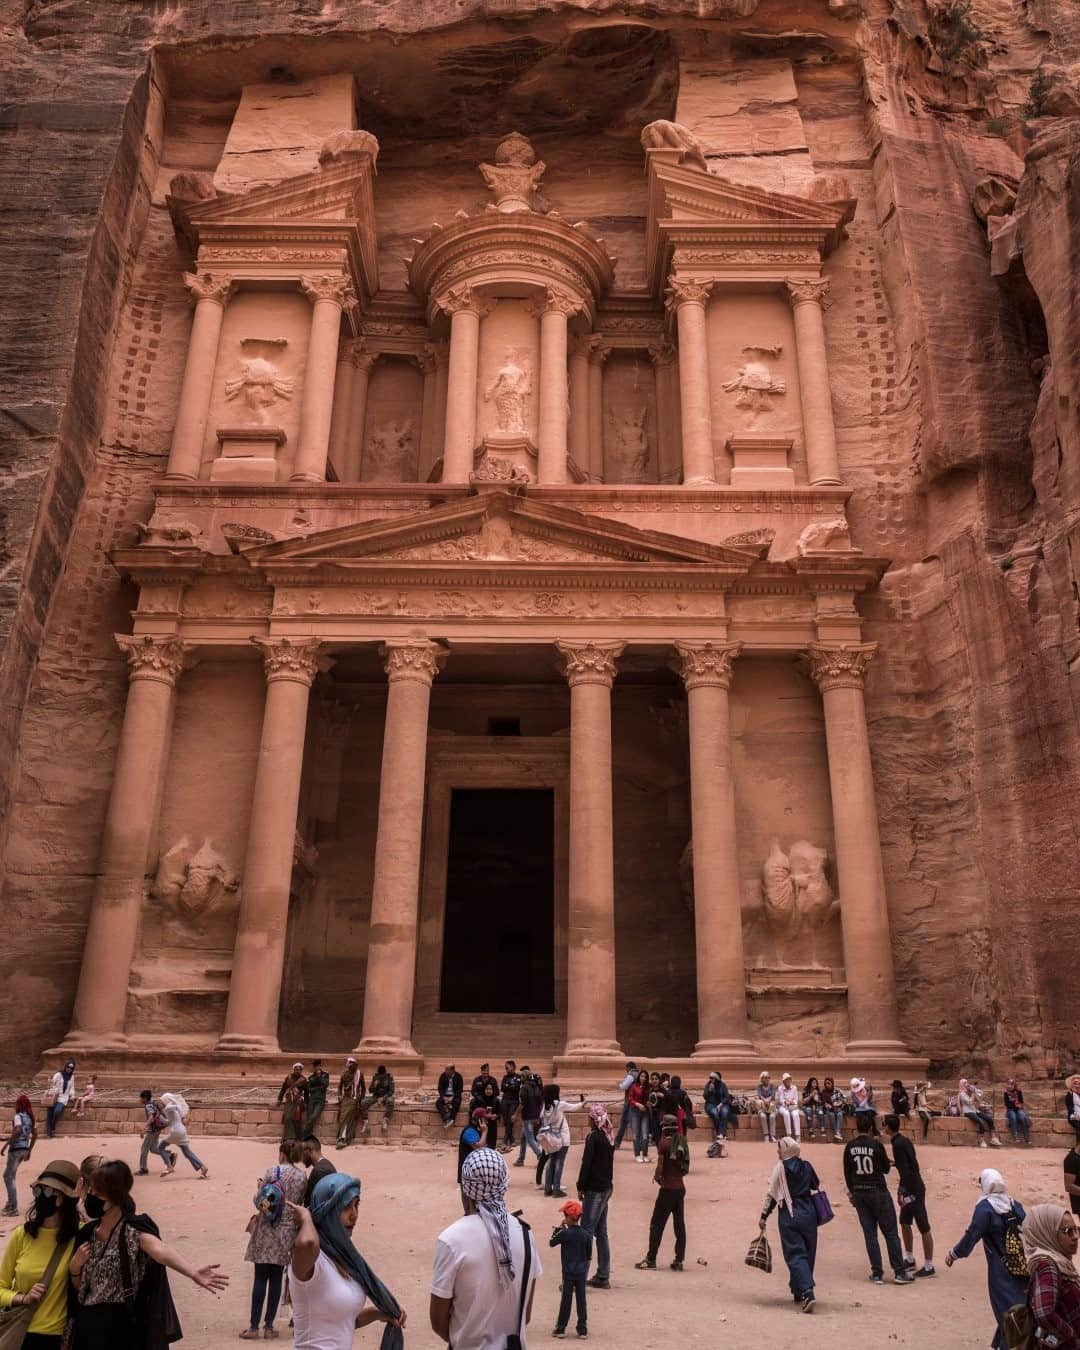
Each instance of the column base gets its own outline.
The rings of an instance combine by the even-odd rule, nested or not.
[[[696,476],[683,479],[682,486],[690,488],[716,488],[720,485],[714,477],[706,476]]]
[[[321,483],[326,481],[325,476],[317,473],[305,473],[293,473],[290,477],[289,482],[314,483]]]
[[[588,1059],[612,1057],[623,1057],[623,1052],[618,1042],[614,1040],[609,1041],[578,1038],[567,1041],[563,1052],[559,1059]]]
[[[908,1059],[912,1058],[912,1052],[900,1039],[862,1039],[848,1041],[845,1046],[845,1054],[849,1056],[884,1057],[896,1056]]]
[[[247,1035],[240,1033],[224,1033],[215,1046],[215,1052],[232,1053],[244,1053],[277,1054],[281,1053],[277,1038],[272,1036]]]
[[[163,475],[164,481],[177,482],[191,482],[198,481],[198,475],[193,473],[185,473],[167,470]]]
[[[838,486],[842,485],[842,480],[838,477],[821,477],[810,480],[810,487]]]
[[[63,1055],[76,1053],[92,1053],[98,1051],[127,1050],[130,1045],[128,1036],[122,1032],[107,1032],[97,1033],[72,1029],[56,1047],[43,1051],[45,1055]]]
[[[692,1058],[697,1059],[720,1061],[726,1063],[744,1061],[757,1063],[761,1057],[753,1043],[749,1039],[733,1038],[719,1038],[699,1041],[692,1052]]]
[[[362,1038],[352,1052],[355,1057],[388,1059],[396,1062],[419,1061],[421,1057],[409,1039],[371,1036]]]

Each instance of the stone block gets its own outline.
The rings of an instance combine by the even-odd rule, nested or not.
[[[206,1136],[237,1136],[239,1132],[239,1128],[237,1124],[219,1122],[215,1121],[208,1124],[205,1129]]]

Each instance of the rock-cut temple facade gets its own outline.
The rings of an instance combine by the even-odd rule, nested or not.
[[[825,35],[739,45],[729,31],[739,16],[672,19],[667,29],[567,28],[565,11],[514,31],[546,52],[512,95],[477,86],[469,114],[443,90],[425,119],[422,95],[437,67],[501,71],[507,36],[422,33],[396,48],[381,81],[365,45],[248,34],[231,62],[205,45],[154,48],[124,177],[102,209],[125,248],[84,278],[104,299],[73,355],[72,388],[96,428],[22,694],[9,767],[5,922],[32,930],[13,938],[4,1019],[19,1025],[13,1060],[73,1054],[119,1076],[170,1063],[194,1079],[277,1072],[284,1058],[351,1053],[425,1083],[445,1064],[514,1055],[578,1083],[606,1081],[625,1056],[752,1077],[760,1068],[909,1077],[933,1061],[1043,1069],[1067,1048],[1038,949],[1040,912],[1024,844],[985,843],[994,831],[1027,838],[988,761],[1017,751],[985,693],[1016,655],[996,652],[1013,561],[993,560],[981,609],[963,589],[961,549],[985,549],[989,495],[969,473],[931,465],[938,331],[908,245],[914,172],[859,81],[873,67],[848,6],[820,5]],[[979,327],[976,302],[942,274],[935,303],[968,308],[967,342],[1020,346],[1019,323],[988,267],[974,294],[1001,294],[999,316]],[[972,383],[938,440],[977,448],[981,394]],[[977,694],[948,689],[949,673],[966,664]],[[988,250],[978,216],[955,225]]]

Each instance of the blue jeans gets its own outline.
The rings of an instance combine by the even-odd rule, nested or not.
[[[805,1104],[803,1108],[807,1121],[808,1133],[813,1136],[815,1129],[815,1119],[816,1117],[818,1131],[824,1136],[826,1115],[824,1108],[819,1104],[815,1105]]]
[[[597,1262],[596,1279],[607,1280],[610,1276],[610,1248],[607,1225],[607,1212],[612,1191],[609,1187],[606,1191],[587,1191],[583,1193],[583,1211],[580,1223],[582,1228],[592,1234],[596,1250]]]
[[[16,1185],[16,1173],[19,1167],[29,1157],[29,1150],[25,1149],[9,1150],[4,1173],[4,1184],[6,1188],[8,1209],[17,1210],[18,1204]]]
[[[530,1149],[538,1159],[541,1155],[542,1151],[536,1139],[537,1120],[530,1120],[522,1119],[522,1130],[519,1148],[518,1162],[524,1164],[526,1148]]]
[[[1006,1121],[1012,1140],[1016,1142],[1018,1127],[1025,1143],[1029,1143],[1030,1119],[1025,1108],[1006,1108]]]
[[[175,1145],[189,1162],[196,1171],[202,1171],[204,1166],[200,1159],[193,1152],[189,1144],[185,1142]]]
[[[563,1170],[569,1146],[564,1146],[556,1152],[548,1155],[544,1184],[544,1195],[551,1195],[554,1191],[561,1190]]]
[[[648,1157],[649,1143],[651,1134],[649,1116],[647,1111],[632,1109],[630,1124],[635,1158],[639,1156]]]
[[[171,1156],[169,1150],[162,1140],[160,1134],[153,1132],[144,1132],[140,1153],[139,1167],[141,1171],[147,1168],[149,1154],[153,1153],[160,1157],[167,1167],[171,1165]]]
[[[58,1102],[53,1105],[46,1108],[46,1138],[53,1138],[57,1127],[65,1109],[66,1103],[62,1102]]]
[[[832,1133],[836,1135],[842,1134],[843,1118],[843,1112],[841,1108],[837,1110],[827,1110],[823,1113],[826,1126],[831,1129]]]
[[[812,1201],[804,1197],[796,1201],[793,1215],[782,1206],[779,1213],[779,1231],[783,1256],[789,1272],[789,1286],[793,1297],[800,1300],[814,1291],[814,1268],[818,1231],[817,1215]]]
[[[993,1118],[987,1111],[970,1111],[964,1113],[964,1116],[975,1124],[979,1137],[988,1132],[994,1134],[994,1125]]]
[[[716,1137],[726,1139],[731,1107],[726,1102],[719,1105],[708,1103],[705,1107],[706,1112],[712,1121]]]

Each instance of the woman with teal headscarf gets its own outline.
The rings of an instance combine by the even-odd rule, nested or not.
[[[320,1179],[312,1193],[310,1210],[291,1203],[288,1207],[300,1223],[290,1265],[290,1289],[294,1319],[294,1350],[307,1350],[314,1346],[351,1350],[354,1330],[376,1321],[386,1322],[380,1350],[403,1350],[406,1316],[391,1293],[374,1274],[351,1241],[357,1219],[360,1191],[360,1180],[338,1172]]]

